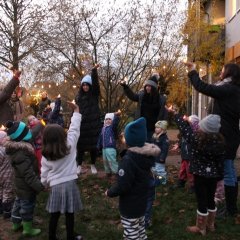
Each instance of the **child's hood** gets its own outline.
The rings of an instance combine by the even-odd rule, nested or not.
[[[6,153],[8,154],[12,154],[20,150],[23,150],[29,153],[34,154],[34,149],[32,145],[30,144],[32,143],[22,141],[18,142],[12,141],[8,141],[4,143],[4,147],[6,148]]]
[[[142,147],[132,147],[128,149],[129,152],[135,154],[137,154],[137,157],[133,157],[138,164],[142,168],[149,168],[153,166],[155,157],[159,155],[161,151],[159,147],[157,145],[148,143],[144,143],[146,144]]]

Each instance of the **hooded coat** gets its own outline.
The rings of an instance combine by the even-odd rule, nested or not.
[[[39,192],[43,190],[43,185],[42,185],[38,176],[37,160],[34,153],[34,149],[32,145],[28,142],[21,141],[19,142],[12,141],[8,141],[3,145],[6,149],[6,153],[9,157],[14,171],[14,186],[17,197],[21,199],[26,199],[26,200],[34,198]]]
[[[81,132],[78,142],[78,151],[89,151],[95,149],[97,144],[98,139],[101,129],[102,125],[101,122],[99,105],[100,87],[99,85],[97,69],[93,68],[91,76],[92,80],[92,84],[88,92],[84,92],[81,88],[76,98],[76,102],[79,107],[80,111],[82,115],[82,120],[80,130],[80,134]]]
[[[160,149],[154,144],[145,143],[144,147],[134,147],[128,148],[127,152],[119,163],[118,177],[116,185],[114,185],[108,190],[107,195],[110,197],[115,197],[119,196],[119,208],[121,216],[128,218],[138,218],[144,216],[147,204],[147,200],[149,185],[149,181],[152,175],[151,172],[151,167],[153,167],[155,162],[155,157],[160,153]]]

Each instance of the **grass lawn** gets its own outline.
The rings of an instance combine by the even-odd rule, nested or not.
[[[118,240],[122,239],[122,234],[123,230],[120,223],[118,209],[118,198],[112,199],[108,198],[103,194],[110,185],[107,179],[97,176],[88,175],[84,177],[82,176],[78,179],[78,183],[81,193],[82,200],[84,204],[84,210],[75,216],[75,230],[83,236],[85,240]],[[195,223],[196,207],[195,198],[194,194],[190,194],[184,189],[172,189],[171,186],[173,185],[177,175],[177,171],[173,166],[168,166],[169,176],[169,183],[165,186],[161,186],[157,188],[157,194],[155,204],[153,210],[153,225],[148,232],[149,240],[193,240],[203,239],[201,235],[193,235],[185,231],[186,226]],[[204,239],[219,240],[240,240],[240,226],[237,219],[228,219],[216,220],[217,227],[216,233],[209,233]],[[48,240],[48,223],[49,217],[45,209],[46,202],[48,193],[42,192],[38,197],[35,216],[43,222],[36,226],[42,229],[41,235],[31,239],[42,240]],[[30,239],[21,236],[21,233],[13,233],[10,229],[10,223],[4,225],[1,219],[0,226],[0,240]],[[62,240],[66,239],[65,222],[64,216],[61,216],[58,228],[59,239]]]

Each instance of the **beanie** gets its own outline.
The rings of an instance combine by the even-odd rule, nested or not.
[[[202,119],[199,123],[199,127],[203,132],[210,133],[218,133],[221,126],[221,122],[220,124],[221,119],[219,115],[209,114],[211,115],[209,115]]]
[[[199,128],[199,120],[200,120],[198,116],[196,115],[190,115],[188,118],[190,125],[193,131],[196,132]]]
[[[158,87],[158,76],[156,75],[151,76],[147,81],[146,79],[144,86],[149,85],[157,89]]]
[[[7,133],[5,131],[1,130],[0,131],[0,143],[1,145],[4,139],[7,135]]]
[[[105,120],[108,119],[109,119],[113,120],[114,118],[114,113],[107,113],[105,116]]]
[[[133,146],[141,147],[143,146],[147,139],[147,133],[146,122],[145,118],[141,117],[141,118],[127,124],[124,130],[124,134],[126,143],[129,147],[135,147]]]
[[[20,141],[28,141],[32,138],[32,134],[31,132],[24,122],[19,122],[8,121],[6,124],[7,131],[7,135],[9,136],[11,140],[19,142]]]
[[[164,120],[160,121],[158,121],[155,125],[156,128],[160,128],[164,130],[166,130],[168,125],[168,122]]]
[[[81,82],[81,84],[85,83],[89,83],[87,84],[92,85],[92,79],[90,75],[85,75],[87,76],[84,76]]]

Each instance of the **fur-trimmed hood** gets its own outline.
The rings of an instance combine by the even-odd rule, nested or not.
[[[129,151],[139,154],[147,156],[150,156],[155,157],[159,155],[161,151],[159,147],[154,144],[146,143],[145,143],[143,147],[134,147],[128,148]]]
[[[6,147],[6,152],[7,154],[11,154],[17,151],[22,150],[27,151],[29,153],[34,154],[34,149],[31,143],[22,141],[18,142],[12,141],[6,141],[4,144],[5,149]]]

